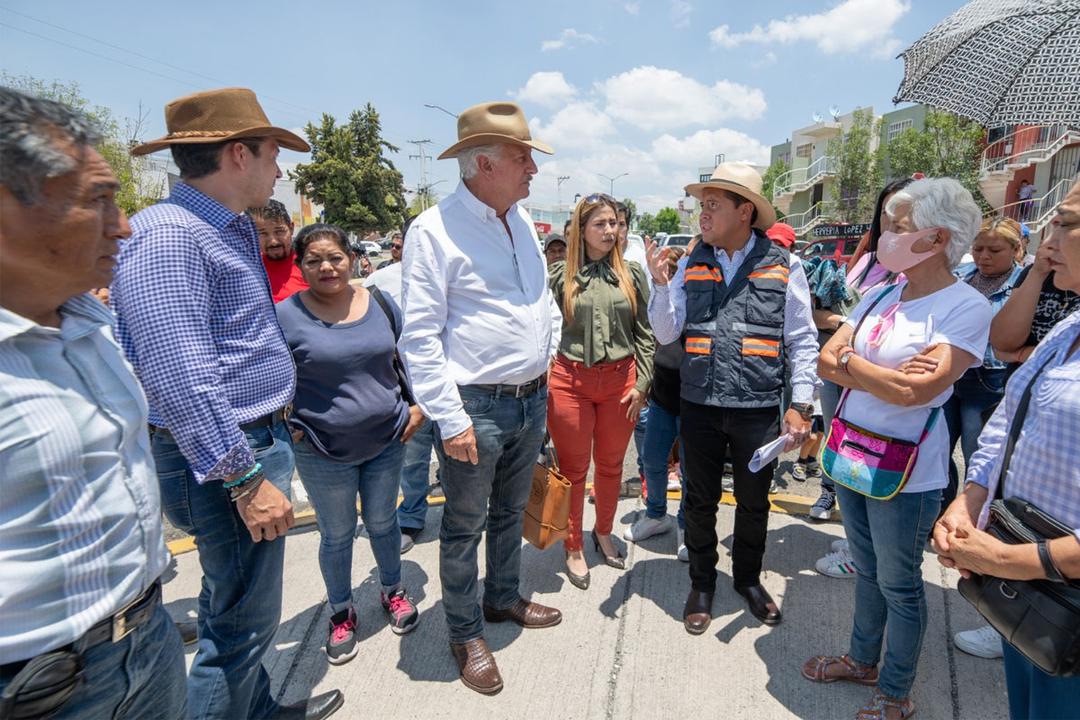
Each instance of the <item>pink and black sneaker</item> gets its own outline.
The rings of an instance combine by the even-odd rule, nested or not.
[[[419,615],[415,605],[408,597],[403,586],[399,588],[389,595],[381,592],[381,603],[388,616],[391,629],[395,634],[402,635],[410,632],[418,625]]]
[[[325,648],[329,663],[336,665],[344,664],[356,656],[359,649],[355,634],[357,620],[355,610],[351,607],[332,615],[329,622],[329,633]]]

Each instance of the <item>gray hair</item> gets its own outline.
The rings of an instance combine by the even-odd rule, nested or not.
[[[913,182],[893,195],[886,204],[886,211],[892,218],[903,208],[908,208],[916,230],[938,227],[950,230],[950,239],[945,249],[945,253],[950,269],[955,268],[970,249],[981,225],[982,214],[971,193],[953,178],[927,178]]]
[[[0,185],[5,186],[23,205],[33,205],[40,197],[42,186],[47,179],[64,175],[75,168],[77,162],[60,147],[66,139],[78,146],[93,146],[101,140],[101,131],[94,122],[83,113],[59,102],[27,95],[7,87],[0,86]]]
[[[494,163],[501,159],[502,144],[496,143],[468,148],[460,151],[457,155],[457,159],[459,164],[462,179],[469,179],[475,176],[478,170],[477,164],[477,160],[482,156],[488,157],[490,161]]]

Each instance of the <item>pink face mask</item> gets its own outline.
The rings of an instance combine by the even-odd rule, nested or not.
[[[914,252],[912,248],[919,240],[938,232],[940,228],[929,228],[915,232],[900,234],[889,231],[884,232],[880,235],[876,256],[877,260],[888,270],[894,273],[905,272],[938,252],[934,250],[923,252]]]

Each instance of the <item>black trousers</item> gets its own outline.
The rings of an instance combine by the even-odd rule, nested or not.
[[[686,479],[685,516],[685,543],[688,551],[692,589],[703,592],[715,592],[719,556],[716,517],[722,493],[722,481],[725,457],[731,457],[736,504],[732,553],[734,586],[743,587],[759,584],[763,556],[765,551],[769,508],[768,494],[776,466],[775,462],[756,473],[749,472],[748,464],[756,449],[778,437],[780,429],[779,408],[746,409],[713,407],[689,402],[684,399],[681,404],[681,460]]]

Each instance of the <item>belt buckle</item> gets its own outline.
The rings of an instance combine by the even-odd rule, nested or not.
[[[126,615],[130,610],[141,602],[147,599],[148,593],[144,592],[122,607],[118,612],[113,615],[112,622],[112,642],[117,643],[131,633],[135,627],[129,627]]]

